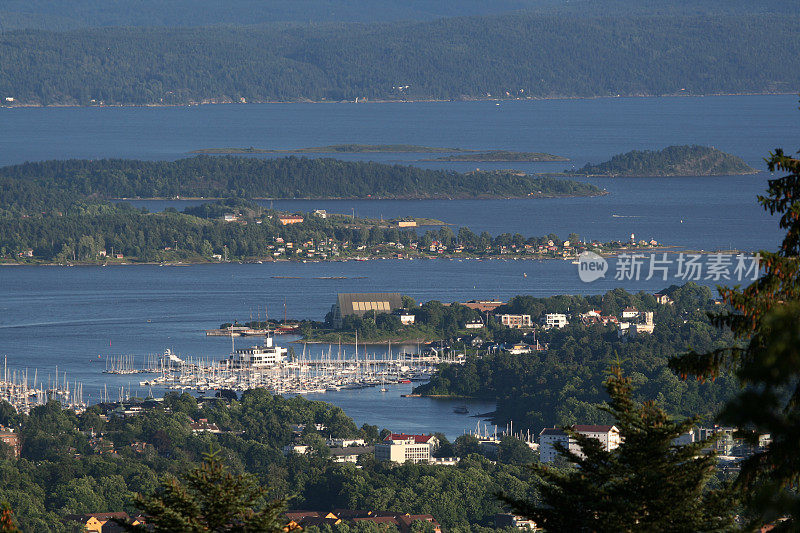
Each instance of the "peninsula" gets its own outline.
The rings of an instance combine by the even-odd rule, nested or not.
[[[588,177],[592,176],[611,177],[626,177],[721,176],[754,174],[759,172],[745,163],[741,158],[721,151],[716,148],[696,145],[684,145],[682,146],[672,146],[656,151],[633,151],[616,155],[610,160],[596,165],[588,164],[577,170],[565,172],[569,175]]]

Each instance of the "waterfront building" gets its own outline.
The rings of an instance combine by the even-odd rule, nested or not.
[[[364,316],[367,312],[382,313],[390,313],[403,307],[402,296],[400,293],[338,293],[336,302],[331,309],[334,327],[340,328],[343,318],[348,315]]]

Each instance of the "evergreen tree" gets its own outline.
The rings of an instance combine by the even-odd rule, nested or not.
[[[652,400],[639,404],[633,400],[630,378],[624,378],[619,368],[615,368],[605,385],[611,399],[610,404],[599,407],[616,418],[621,440],[620,446],[612,451],[605,451],[598,440],[572,431],[566,431],[580,448],[580,454],[556,444],[559,453],[577,468],[561,469],[534,464],[533,469],[545,482],[540,488],[543,506],[535,505],[528,501],[502,497],[516,512],[530,518],[548,531],[600,532],[651,531],[714,531],[725,528],[732,520],[725,491],[706,491],[706,484],[714,472],[716,460],[713,454],[704,454],[702,450],[710,443],[703,441],[682,445],[674,445],[674,440],[688,431],[697,421],[695,417],[675,422]]]
[[[739,341],[736,345],[706,353],[689,353],[674,359],[670,365],[684,377],[690,374],[703,379],[716,377],[722,369],[734,369],[743,387],[737,396],[726,405],[718,418],[723,422],[742,429],[740,434],[755,444],[760,434],[771,434],[772,441],[768,448],[744,461],[736,485],[746,495],[754,521],[753,526],[778,521],[780,530],[796,530],[800,524],[800,498],[796,495],[800,478],[800,339],[800,175],[800,160],[787,156],[779,149],[767,160],[770,171],[786,171],[786,176],[769,181],[768,195],[759,197],[759,201],[770,214],[781,214],[779,226],[787,232],[778,253],[760,252],[763,275],[744,289],[720,287],[720,293],[732,310],[712,318],[717,326],[730,329]]]
[[[285,524],[280,518],[285,503],[280,500],[264,503],[265,490],[258,486],[252,475],[233,475],[221,461],[216,451],[204,455],[203,463],[186,474],[184,483],[171,476],[164,480],[159,491],[149,496],[137,495],[135,503],[147,516],[147,525],[123,525],[127,531],[165,533],[236,532],[283,533]]]

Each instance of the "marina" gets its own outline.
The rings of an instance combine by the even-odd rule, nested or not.
[[[368,354],[365,348],[360,354],[357,344],[350,354],[340,346],[335,350],[332,344],[315,359],[307,355],[305,349],[298,355],[287,357],[288,350],[274,344],[272,336],[266,336],[263,344],[246,348],[234,349],[228,358],[212,362],[204,361],[195,363],[191,359],[176,366],[162,365],[157,376],[140,382],[140,387],[155,387],[173,390],[186,390],[204,393],[210,390],[228,390],[241,391],[257,388],[264,388],[276,394],[301,394],[333,392],[379,386],[384,389],[387,383],[410,383],[416,381],[427,381],[441,363],[458,364],[465,362],[464,354],[450,353],[446,354],[399,351],[395,354],[390,346],[384,355]]]

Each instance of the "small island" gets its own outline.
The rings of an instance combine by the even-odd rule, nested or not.
[[[569,175],[588,177],[623,177],[724,176],[754,174],[759,172],[745,163],[741,158],[721,151],[716,148],[696,145],[684,145],[682,146],[672,146],[656,151],[633,151],[616,155],[609,161],[595,165],[588,164],[578,170],[564,171]]]

